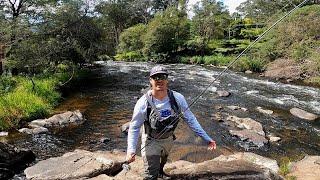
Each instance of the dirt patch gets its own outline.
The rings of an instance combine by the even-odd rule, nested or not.
[[[289,79],[296,80],[301,79],[301,74],[302,76],[303,72],[300,67],[294,60],[288,59],[278,59],[268,64],[268,66],[265,72],[265,76],[268,77],[279,79]]]

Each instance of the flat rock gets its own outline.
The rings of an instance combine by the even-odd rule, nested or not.
[[[180,161],[176,161],[171,163],[167,163],[164,167],[164,171],[168,173],[173,170],[178,169],[180,169],[190,165],[195,164],[193,163],[188,161],[182,160],[178,160]]]
[[[104,151],[92,152],[87,151],[83,150],[75,150],[75,151],[67,153],[60,157],[56,157],[45,160],[39,162],[33,166],[28,168],[24,171],[27,179],[39,180],[56,179],[74,179],[88,177],[93,177],[97,176],[101,174],[111,174],[121,169],[121,163],[125,158],[125,153]]]
[[[320,163],[316,163],[319,162],[320,162],[320,156],[306,156],[305,158],[300,161],[293,163],[292,167],[288,176],[292,176],[296,177],[297,180],[314,180],[319,179],[320,165]]]
[[[295,116],[299,118],[311,121],[315,120],[319,117],[317,115],[313,114],[298,108],[292,108],[291,110],[290,108],[290,113]]]
[[[268,140],[264,137],[266,136],[262,136],[251,130],[245,129],[241,130],[229,130],[230,134],[231,134],[238,137],[243,141],[247,141],[251,142],[256,145],[256,146],[261,147],[268,143]]]
[[[216,161],[226,161],[243,160],[255,164],[261,167],[261,168],[268,169],[276,173],[279,171],[279,167],[276,160],[270,159],[250,152],[239,152],[234,154],[226,156],[222,155],[214,159]]]
[[[99,174],[101,175],[92,178],[86,179],[89,180],[114,180],[115,178],[116,177],[112,177],[105,174]]]
[[[23,128],[18,131],[22,133],[33,134],[46,133],[49,131],[48,128],[62,128],[71,125],[77,125],[82,124],[85,120],[79,110],[75,110],[77,111],[68,111],[64,113],[60,114],[57,114],[47,119],[39,119],[31,121],[28,125],[31,128]]]
[[[262,136],[265,136],[265,131],[264,133],[263,129],[262,124],[250,118],[240,118],[236,116],[228,116],[227,119],[229,121],[235,122],[236,123],[238,128],[243,129],[251,130]]]
[[[114,177],[113,178],[113,179],[118,180],[129,180],[127,179],[134,180],[143,179],[143,174],[144,170],[143,161],[141,157],[137,156],[136,157],[134,162],[130,164],[130,170],[128,171],[123,170],[118,174]]]
[[[281,179],[276,175],[269,171],[265,171],[258,166],[252,163],[241,160],[223,161],[210,160],[200,163],[191,165],[181,168],[170,171],[169,173],[173,179]]]
[[[273,114],[273,111],[271,110],[264,109],[261,107],[257,107],[256,110],[261,113],[269,115]]]

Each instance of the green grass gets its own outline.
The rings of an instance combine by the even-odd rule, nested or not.
[[[320,76],[315,76],[317,77],[312,77],[304,81],[307,83],[313,84],[319,87],[320,87]]]
[[[291,161],[290,158],[286,157],[282,157],[280,161],[279,174],[283,176],[283,178],[284,176],[286,180],[296,180],[296,177],[295,176],[291,176],[287,175],[291,172],[290,171],[291,166],[290,168]]]
[[[10,79],[15,82],[15,88],[7,92],[2,92],[0,99],[0,130],[5,130],[17,127],[22,119],[23,120],[34,119],[43,117],[49,114],[52,109],[58,102],[61,96],[57,89],[56,89],[59,83],[59,78],[63,78],[63,76],[59,77],[58,76],[46,77],[37,77],[33,78],[34,86],[30,78],[18,76],[16,77],[11,77]],[[5,86],[2,82],[2,86]]]
[[[180,57],[180,62],[183,63],[188,64],[186,63],[197,64],[203,64],[208,65],[223,66],[227,65],[235,58],[232,56],[224,56],[221,54],[216,54],[218,55],[206,56],[200,56],[184,57]]]
[[[263,72],[265,67],[265,62],[262,60],[251,58],[244,56],[245,57],[241,57],[235,64],[233,68],[239,71],[243,71],[250,70],[254,72]]]

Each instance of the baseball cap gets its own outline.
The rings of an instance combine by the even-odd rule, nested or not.
[[[154,67],[153,67],[150,72],[150,77],[156,74],[164,74],[168,75],[168,72],[166,68],[162,66],[158,65]]]

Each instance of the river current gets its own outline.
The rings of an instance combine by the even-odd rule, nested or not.
[[[177,139],[169,157],[171,161],[182,159],[194,162],[199,162],[213,158],[223,154],[229,154],[240,151],[249,151],[278,160],[284,157],[288,157],[293,160],[298,160],[307,154],[312,155],[320,155],[320,121],[311,122],[297,118],[290,114],[290,108],[297,107],[320,116],[320,90],[316,88],[282,83],[274,81],[255,75],[249,75],[238,72],[227,71],[223,76],[208,89],[191,108],[200,123],[209,135],[216,140],[218,147],[215,152],[206,151],[206,144],[190,130],[186,124],[181,121],[176,131]],[[126,149],[126,135],[121,133],[121,125],[130,121],[133,109],[137,99],[143,95],[143,91],[149,87],[148,71],[156,64],[140,62],[109,62],[97,62],[101,66],[95,70],[95,77],[84,83],[79,89],[69,93],[62,102],[55,110],[56,113],[79,109],[85,116],[87,121],[79,127],[60,130],[47,134],[31,135],[16,134],[2,140],[14,145],[31,149],[37,154],[37,161],[51,157],[58,156],[78,148],[92,151],[99,150]],[[196,96],[203,91],[222,70],[212,67],[205,67],[197,65],[173,64],[165,65],[170,71],[169,82],[170,88],[183,94],[190,104]],[[228,114],[243,117],[249,117],[261,123],[267,135],[271,134],[280,137],[281,141],[274,143],[270,143],[260,148],[255,147],[242,141],[238,138],[230,135],[226,127],[219,122],[215,120],[215,114],[222,109]],[[234,105],[247,108],[246,112],[238,112],[227,110],[228,105]],[[256,111],[257,106],[274,111],[273,115],[267,115]],[[225,90],[232,94],[228,97],[218,97],[216,91]],[[101,144],[101,138],[106,138],[110,140]]]

